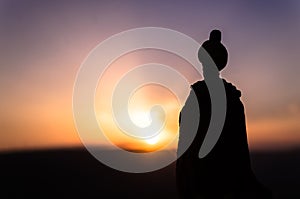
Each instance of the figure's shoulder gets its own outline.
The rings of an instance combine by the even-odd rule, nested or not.
[[[204,80],[200,80],[202,81],[198,81],[191,85],[191,87],[193,90],[197,90],[205,88],[207,88],[206,84]]]
[[[239,89],[238,90],[236,86],[229,82],[228,82],[224,79],[223,78],[224,85],[227,95],[229,94],[239,97],[241,97],[241,91]]]
[[[224,79],[222,79],[224,84],[224,86],[227,96],[236,97],[241,97],[241,92],[236,86],[229,82],[228,82]],[[204,80],[200,80],[202,81],[198,81],[191,85],[191,88],[197,93],[206,93],[208,90],[207,86]]]

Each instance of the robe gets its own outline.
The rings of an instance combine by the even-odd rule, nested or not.
[[[215,146],[207,156],[201,159],[198,157],[199,151],[207,132],[209,126],[211,115],[211,102],[208,89],[206,85],[205,81],[199,81],[191,86],[197,97],[200,113],[200,117],[198,129],[194,139],[186,151],[178,158],[176,166],[177,182],[179,193],[182,198],[270,198],[270,194],[256,179],[252,171],[247,139],[245,115],[244,106],[240,99],[241,93],[237,88],[223,79],[226,96],[226,104],[227,102],[225,123],[220,136]],[[189,132],[181,132],[182,126],[188,124],[184,124],[179,121],[180,129],[178,151],[182,148],[182,140],[188,139]],[[189,107],[187,103],[182,109],[189,109],[195,107]]]

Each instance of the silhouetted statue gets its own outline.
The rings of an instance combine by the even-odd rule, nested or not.
[[[200,111],[200,118],[198,130],[195,138],[188,149],[177,161],[176,169],[178,190],[181,198],[191,199],[196,198],[214,198],[219,199],[224,198],[259,199],[261,198],[266,199],[271,198],[271,193],[260,184],[256,179],[252,171],[248,146],[244,110],[243,104],[240,99],[242,93],[233,85],[223,80],[226,94],[227,106],[225,123],[220,137],[213,149],[207,156],[201,159],[198,157],[199,151],[207,132],[211,117],[211,101],[208,89],[205,81],[199,81],[191,86],[197,97]],[[198,53],[198,57],[203,66],[204,78],[206,69],[210,66],[205,58],[203,50],[204,48],[214,62],[220,72],[226,66],[228,55],[226,48],[221,43],[221,32],[218,30],[213,30],[210,34],[209,40],[204,42],[200,48]],[[189,132],[180,132],[178,150],[181,151],[181,140],[187,139],[184,136],[189,136]],[[186,105],[182,108],[194,108]],[[180,129],[184,124],[180,124]]]

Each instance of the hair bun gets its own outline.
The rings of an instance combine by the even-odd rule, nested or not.
[[[207,52],[210,57],[211,57],[220,72],[225,66],[226,66],[228,58],[228,54],[226,48],[221,42],[221,31],[219,30],[212,30],[210,33],[209,40],[205,41],[200,48],[198,52],[198,58],[201,63],[205,66],[208,66],[209,64],[209,59],[207,59]]]
[[[219,30],[214,29],[216,30],[212,30],[209,37],[209,40],[215,42],[221,42],[221,31]]]

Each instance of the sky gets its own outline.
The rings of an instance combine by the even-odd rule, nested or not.
[[[64,147],[82,145],[75,127],[72,110],[72,92],[77,73],[82,63],[92,49],[108,37],[129,29],[141,27],[162,27],[179,31],[191,37],[200,43],[204,42],[212,29],[220,29],[223,34],[222,41],[229,53],[229,61],[221,76],[231,82],[242,91],[242,100],[246,109],[246,114],[249,144],[251,150],[287,148],[300,146],[300,93],[298,87],[300,83],[299,57],[300,53],[300,2],[295,0],[279,1],[225,1],[192,1],[186,2],[178,1],[34,1],[0,0],[0,89],[1,93],[0,114],[0,151],[39,148]],[[135,104],[141,103],[140,107],[148,107],[150,103],[158,102],[170,107],[170,119],[166,132],[169,132],[159,145],[155,145],[156,141],[149,141],[145,143],[135,142],[117,132],[111,121],[107,121],[106,126],[110,138],[115,143],[122,146],[133,145],[150,149],[166,144],[178,131],[176,120],[180,107],[170,93],[153,87],[137,93]],[[99,87],[105,85],[104,92],[110,93],[113,84],[128,70],[139,64],[150,62],[160,62],[170,65],[188,76],[191,83],[197,80],[184,61],[167,53],[150,50],[141,52],[135,52],[118,59],[106,73]],[[107,100],[96,106],[97,111],[110,113],[105,109]],[[136,119],[142,118],[137,114]]]

